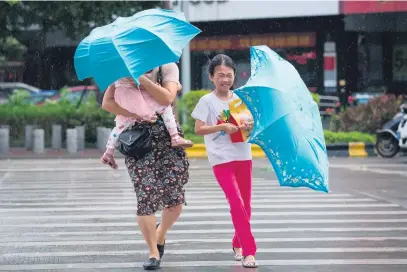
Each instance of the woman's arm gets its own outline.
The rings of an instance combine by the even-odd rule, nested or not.
[[[104,95],[102,103],[102,108],[107,111],[113,114],[131,118],[137,119],[140,118],[136,115],[119,106],[116,102],[114,98],[115,91],[115,87],[112,85],[107,88],[107,89]]]
[[[139,83],[143,86],[146,91],[150,93],[153,98],[160,104],[164,106],[167,106],[171,104],[174,100],[177,94],[178,90],[179,87],[177,82],[170,81],[166,82],[163,83],[163,86],[160,86],[149,79],[145,76],[144,75],[139,78]]]

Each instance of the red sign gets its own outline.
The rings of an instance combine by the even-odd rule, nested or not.
[[[395,12],[400,12],[407,11],[407,1],[392,1],[382,0],[360,1],[347,1],[341,0],[341,13],[346,14],[361,14],[372,13]]]
[[[311,52],[306,52],[299,55],[298,54],[288,55],[286,57],[287,60],[292,61],[296,61],[298,64],[303,65],[307,64],[308,60],[312,59],[316,59],[317,57],[315,52],[313,51]]]
[[[315,47],[316,41],[315,33],[284,33],[286,34],[264,35],[236,36],[199,37],[191,40],[190,46],[192,51],[205,51],[228,50],[240,50],[249,48],[250,46],[265,45],[271,48],[278,48]]]
[[[329,71],[334,71],[335,69],[335,59],[337,59],[333,56],[327,56],[325,57],[324,58],[324,70]]]

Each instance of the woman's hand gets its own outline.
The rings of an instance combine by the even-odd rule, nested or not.
[[[148,76],[142,75],[138,78],[141,86],[142,85],[155,84],[147,77]]]
[[[222,126],[222,130],[226,133],[228,134],[232,134],[238,131],[239,129],[240,128],[230,123],[226,123],[221,125]]]
[[[174,101],[176,97],[178,91],[179,71],[177,65],[174,63],[173,63],[163,66],[163,80],[162,87],[151,80],[145,75],[141,75],[138,79],[140,83],[144,90],[150,94],[160,105],[167,106],[171,105]]]
[[[147,120],[145,121],[152,123],[156,123],[158,119],[157,115],[154,114],[154,115]]]
[[[134,115],[134,119],[139,122],[145,122],[152,123],[156,123],[158,119],[158,116],[155,114],[151,116],[150,115],[140,116]]]
[[[114,85],[110,85],[107,89],[104,95],[102,103],[102,108],[108,112],[115,115],[119,115],[130,118],[136,119],[140,118],[138,116],[134,114],[119,106],[114,99],[115,89]]]

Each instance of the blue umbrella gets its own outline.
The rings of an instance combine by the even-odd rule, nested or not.
[[[259,145],[264,151],[271,163],[281,186],[302,187],[308,187],[317,191],[328,192],[328,176],[329,164],[323,130],[318,106],[295,68],[267,46],[253,46],[251,50],[251,76],[246,85],[234,91],[245,103],[254,116],[254,128],[249,142]]]
[[[137,13],[130,17],[119,17],[113,23],[93,29],[89,35],[81,41],[76,50],[74,57],[74,65],[79,80],[93,77],[100,89],[104,91],[113,82],[123,77],[133,77],[139,85],[138,78],[146,72],[152,69],[165,64],[178,61],[182,53],[183,48],[197,35],[200,33],[200,30],[187,22],[183,14],[175,11],[159,9],[150,9]]]

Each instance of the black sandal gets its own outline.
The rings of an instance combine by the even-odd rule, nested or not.
[[[157,248],[159,252],[160,256],[160,260],[162,258],[164,254],[165,241],[164,239],[164,244],[162,245],[157,244]],[[158,228],[159,227],[161,223],[157,223],[156,228],[157,230]]]
[[[146,270],[156,270],[160,268],[160,266],[161,260],[157,260],[156,258],[152,257],[150,258],[144,262],[143,267]]]

